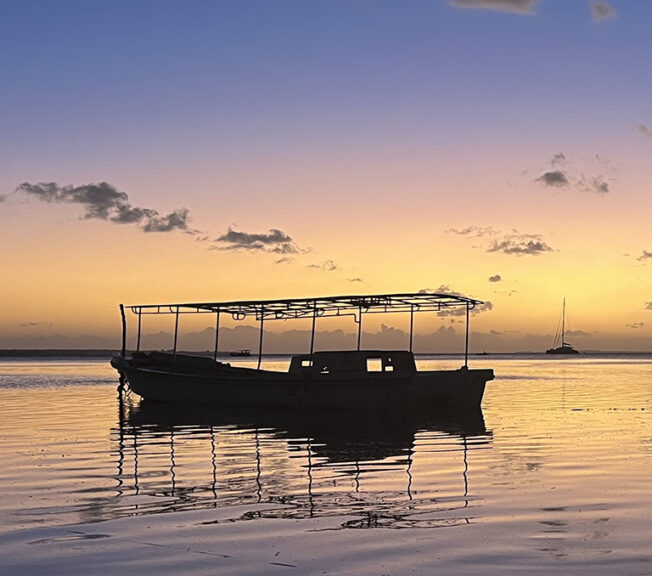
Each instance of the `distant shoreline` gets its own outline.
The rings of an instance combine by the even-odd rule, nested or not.
[[[95,349],[6,349],[0,351],[0,357],[107,357],[109,358],[117,353],[115,350]]]
[[[120,351],[109,349],[0,349],[0,358],[26,358],[30,357],[51,358],[70,358],[74,357],[93,358],[110,358]],[[620,355],[641,356],[652,355],[652,351],[616,351],[594,350],[582,350],[580,356],[574,356],[575,360],[585,355]],[[546,356],[545,351],[519,351],[515,352],[470,352],[469,357],[496,357],[512,355],[539,355]],[[415,356],[460,356],[464,353],[450,352],[415,352]],[[286,357],[306,352],[287,352],[285,353],[263,353],[264,357]],[[212,351],[178,351],[183,354],[192,354],[214,356]],[[231,355],[229,351],[219,351],[218,356],[222,357]],[[252,352],[250,358],[257,358],[257,352]],[[550,359],[560,358],[556,356]]]

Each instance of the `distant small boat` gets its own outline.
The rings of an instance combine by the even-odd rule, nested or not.
[[[242,349],[230,352],[230,356],[237,357],[246,357],[251,356],[251,352],[250,349]]]
[[[563,303],[561,336],[559,338],[559,333],[556,334],[555,339],[553,343],[553,347],[547,350],[545,354],[558,355],[568,355],[579,354],[579,352],[573,348],[570,343],[565,342],[565,297]],[[557,346],[555,345],[560,343],[561,345]]]

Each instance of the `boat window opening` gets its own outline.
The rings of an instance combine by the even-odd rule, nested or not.
[[[384,367],[384,371],[388,372],[392,372],[393,370],[393,366],[391,365],[387,365]]]
[[[383,372],[382,359],[380,358],[367,358],[367,372]]]
[[[306,360],[302,360],[301,365],[302,367],[307,368],[312,366],[313,364],[312,360],[308,360],[310,359]]]

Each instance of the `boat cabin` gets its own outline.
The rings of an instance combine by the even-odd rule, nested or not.
[[[354,351],[326,351],[292,357],[289,370],[289,374],[304,374],[308,372],[314,374],[358,375],[368,373],[412,374],[416,372],[416,366],[413,353],[406,351],[395,351],[359,350]]]

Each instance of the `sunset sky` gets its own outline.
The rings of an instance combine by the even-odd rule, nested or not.
[[[472,320],[472,347],[498,351],[529,350],[550,346],[566,297],[572,344],[579,349],[652,350],[652,73],[652,2],[627,0],[237,1],[113,1],[0,1],[0,241],[2,248],[0,348],[120,346],[119,304],[280,298],[434,290],[459,292],[492,303]],[[429,318],[416,324],[421,334],[464,329],[449,318]],[[407,319],[387,317],[382,322],[406,330]],[[281,322],[268,329],[281,332],[295,327]]]

